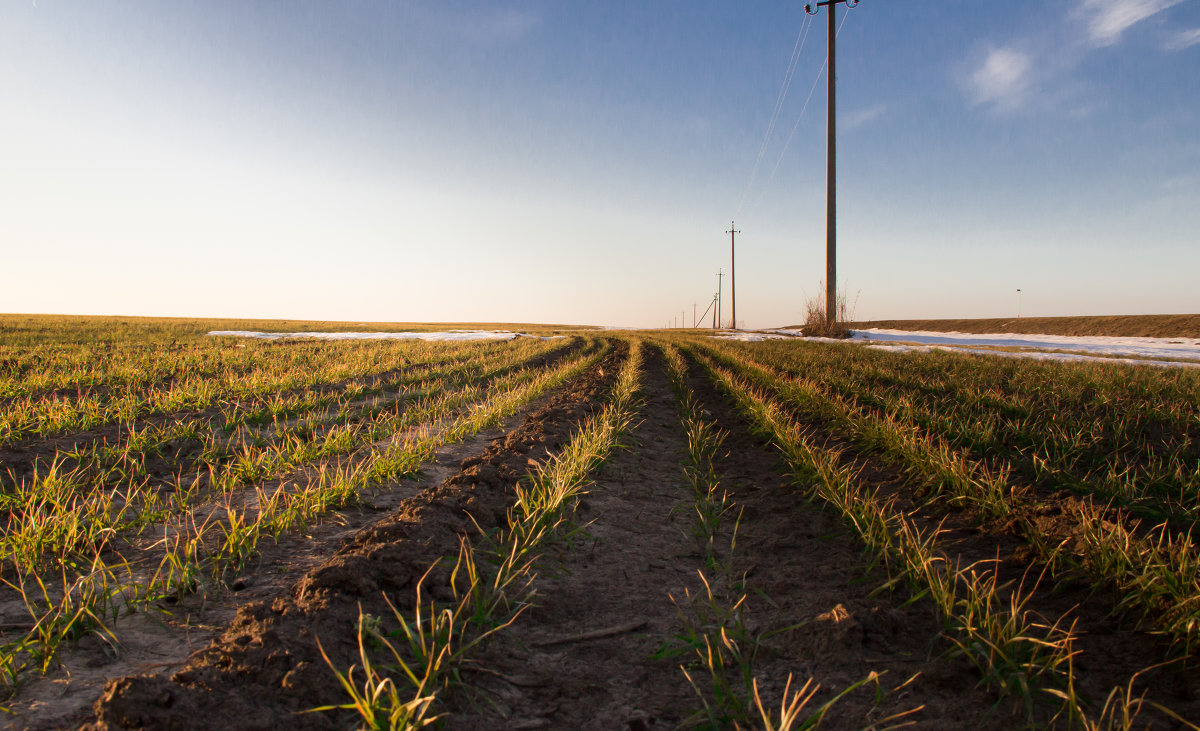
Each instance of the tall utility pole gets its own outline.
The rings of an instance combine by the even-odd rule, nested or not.
[[[731,228],[728,232],[731,236],[731,329],[737,329],[736,310],[736,294],[735,271],[735,238],[736,234],[741,232],[734,229],[734,223],[731,219]]]
[[[696,310],[697,312],[697,305],[695,302],[693,305],[693,324],[692,328],[695,329],[697,325]]]
[[[815,16],[821,7],[828,7],[828,47],[827,80],[828,93],[827,108],[827,261],[826,284],[826,323],[831,326],[836,322],[836,194],[835,93],[835,43],[836,31],[834,10],[837,4],[846,4],[847,8],[853,8],[858,4],[858,0],[821,0],[814,5],[806,4],[805,12]]]
[[[723,274],[720,269],[717,274],[718,279],[717,308],[715,314],[714,329],[721,327],[722,302],[721,285]]]

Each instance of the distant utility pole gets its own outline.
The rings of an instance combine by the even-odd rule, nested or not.
[[[836,31],[834,10],[837,4],[845,3],[848,9],[857,6],[859,0],[822,0],[814,5],[805,4],[805,12],[815,16],[821,7],[828,7],[827,118],[827,250],[826,295],[826,323],[831,326],[836,322],[836,199],[835,88],[835,43]]]
[[[734,223],[731,219],[731,228],[728,232],[731,236],[731,329],[737,329],[736,310],[736,294],[735,271],[735,238],[736,234],[741,232],[734,229]]]
[[[1017,289],[1018,299],[1018,305],[1017,318],[1020,319],[1021,315],[1021,291],[1023,291],[1019,288]]]
[[[693,329],[695,329],[697,324],[697,319],[696,315],[697,309],[697,305],[695,302],[693,305]]]
[[[722,311],[722,304],[721,283],[723,275],[720,269],[717,274],[718,278],[717,309],[715,313],[714,330],[720,327]]]

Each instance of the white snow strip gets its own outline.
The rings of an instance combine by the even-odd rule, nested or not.
[[[1170,358],[1200,361],[1200,338],[1165,338],[1043,335],[1017,334],[974,334],[951,332],[909,331],[872,329],[852,332],[854,339],[876,342],[894,342],[925,345],[944,345],[958,347],[982,346],[1020,348],[1039,350],[1067,350],[1090,355],[1135,356],[1149,358]]]
[[[441,341],[504,340],[510,340],[520,337],[543,339],[550,339],[564,336],[549,336],[545,337],[505,331],[453,330],[438,332],[293,332],[289,333],[245,331],[211,331],[207,334],[211,336],[225,336],[272,340],[289,338],[296,339],[339,340],[408,340]]]
[[[866,348],[895,352],[931,352],[935,350],[978,355],[1062,361],[1112,363],[1126,365],[1135,365],[1165,367],[1200,368],[1200,363],[1138,359],[1028,350],[1020,351],[1011,351],[936,345],[872,344],[865,344]]]
[[[1005,357],[1021,357],[1045,360],[1104,362],[1165,367],[1200,367],[1200,338],[1167,338],[1039,335],[999,333],[995,334],[871,329],[852,331],[852,343],[895,352],[926,352],[938,350]],[[778,339],[802,338],[807,342],[848,342],[829,338],[804,338],[798,329],[773,329],[758,331],[728,331],[711,337],[749,342]],[[1010,348],[1015,350],[996,350],[991,348]]]

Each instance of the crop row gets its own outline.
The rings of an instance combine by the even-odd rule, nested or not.
[[[364,493],[416,472],[442,445],[459,440],[501,420],[540,395],[589,368],[606,355],[612,346],[602,343],[547,369],[515,371],[489,383],[471,384],[410,407],[389,423],[390,433],[363,429],[341,452],[346,458],[289,466],[285,473],[257,483],[252,496],[238,497],[225,492],[203,500],[195,489],[141,496],[138,500],[99,491],[87,494],[43,484],[41,500],[12,515],[3,541],[7,554],[4,583],[22,600],[29,623],[0,649],[0,665],[14,687],[22,672],[51,668],[59,645],[86,632],[105,633],[105,625],[120,615],[171,597],[182,599],[208,582],[237,572],[258,553],[260,541],[306,528],[324,512],[354,503]],[[46,580],[46,555],[55,554],[59,576]],[[159,530],[163,538],[152,543],[132,540],[138,533]],[[5,626],[22,627],[19,620]]]
[[[607,456],[632,422],[640,380],[641,344],[636,340],[602,411],[585,421],[561,450],[538,464],[516,488],[515,500],[500,528],[472,542],[461,538],[457,560],[446,555],[437,563],[455,561],[448,578],[451,602],[426,601],[422,594],[430,572],[418,583],[411,610],[408,600],[398,601],[384,594],[392,618],[360,616],[357,631],[360,663],[343,671],[325,657],[349,700],[344,704],[320,707],[317,711],[353,710],[367,728],[416,729],[440,719],[438,701],[460,678],[459,670],[488,637],[509,627],[530,604],[538,563],[549,546],[569,540],[579,532],[573,516],[588,476]],[[371,658],[384,654],[383,662]]]
[[[745,353],[757,363],[817,385],[830,395],[944,439],[951,448],[966,450],[980,459],[993,459],[1046,491],[1064,488],[1118,503],[1153,521],[1171,519],[1190,529],[1200,517],[1200,376],[1186,369],[1167,370],[1100,364],[1068,366],[944,354],[915,358],[852,347],[788,347],[770,344]]]
[[[692,532],[705,558],[705,569],[698,573],[703,590],[692,593],[685,588],[683,597],[671,597],[678,609],[678,629],[657,657],[682,657],[692,662],[679,666],[703,705],[688,721],[689,725],[717,728],[742,727],[770,729],[817,728],[833,705],[860,688],[873,684],[879,704],[883,693],[877,672],[846,686],[815,708],[808,708],[821,687],[811,677],[793,691],[793,676],[789,674],[776,712],[774,704],[764,701],[758,684],[762,676],[758,661],[766,651],[768,637],[781,631],[756,629],[747,614],[748,589],[745,576],[736,573],[734,556],[741,511],[734,497],[721,486],[718,464],[726,434],[700,403],[688,383],[689,367],[673,342],[661,345],[668,374],[676,398],[687,451],[681,471],[691,494],[685,501],[693,510]],[[876,728],[897,728],[910,711],[884,717],[871,724]]]
[[[32,461],[29,472],[61,470],[70,465],[76,482],[85,482],[93,489],[140,487],[153,477],[174,481],[176,490],[182,475],[195,470],[228,468],[220,481],[231,486],[262,476],[312,450],[329,452],[335,442],[352,443],[354,432],[389,433],[388,421],[398,418],[413,405],[436,398],[448,398],[455,389],[485,383],[538,357],[547,357],[566,349],[566,344],[483,353],[478,358],[420,365],[369,385],[351,385],[337,392],[319,390],[225,403],[215,415],[179,416],[160,423],[129,424],[116,431],[114,435],[56,451],[52,458]],[[19,494],[23,490],[8,488],[6,492]],[[14,495],[9,494],[4,504],[12,503]]]
[[[1075,692],[1073,626],[1064,618],[1047,623],[1029,609],[1033,589],[1007,587],[987,562],[961,567],[940,547],[938,526],[923,527],[913,511],[900,505],[914,493],[971,501],[982,512],[1021,518],[1021,495],[1008,488],[1002,476],[993,475],[940,442],[870,410],[851,408],[821,392],[805,379],[784,377],[720,348],[703,347],[694,352],[710,373],[770,436],[804,483],[815,484],[814,494],[843,514],[846,521],[914,593],[932,598],[960,652],[975,662],[985,679],[1003,695],[1017,697],[1032,723],[1038,701],[1053,698],[1059,705],[1051,722],[1088,728],[1105,727],[1123,714],[1135,714],[1142,701],[1132,695],[1132,686],[1114,689],[1103,707],[1090,710]],[[1054,543],[1038,534],[1036,520],[1022,521],[1028,540],[1053,569],[1087,571],[1092,579],[1124,590],[1124,603],[1142,615],[1153,615],[1161,627],[1186,653],[1195,647],[1197,588],[1193,547],[1164,539],[1140,539],[1084,510],[1083,546]],[[845,444],[819,437],[831,428],[863,453],[876,453],[904,474],[912,492],[887,496],[862,476],[862,465],[844,456]],[[1188,562],[1180,565],[1181,550]]]
[[[413,368],[435,368],[448,363],[461,363],[483,354],[547,347],[539,340],[519,343],[430,343],[407,341],[400,343],[255,343],[245,348],[229,348],[219,341],[198,353],[200,367],[185,366],[135,383],[103,383],[71,392],[59,387],[0,398],[0,444],[11,444],[32,436],[42,437],[182,411],[200,411],[242,401],[269,402],[303,389],[323,391],[367,386],[359,381],[385,380]],[[242,355],[230,358],[231,351]]]
[[[778,395],[797,414],[835,430],[864,452],[881,455],[907,478],[911,497],[922,503],[941,500],[970,505],[984,517],[1001,518],[1016,524],[1036,556],[1059,573],[1081,575],[1089,584],[1113,588],[1119,597],[1116,607],[1137,619],[1151,619],[1181,653],[1191,654],[1200,647],[1200,554],[1189,536],[1173,536],[1164,526],[1135,532],[1124,526],[1131,522],[1118,511],[1102,508],[1087,500],[1068,510],[1074,527],[1067,529],[1040,520],[1036,495],[1010,482],[1008,470],[991,468],[937,436],[887,414],[848,404],[827,393],[809,378],[784,376],[751,362],[733,357],[726,352],[716,357],[751,382]]]
[[[480,413],[480,401],[508,391],[519,392],[541,376],[538,371],[518,370],[499,378],[486,378],[409,399],[399,399],[356,422],[331,422],[322,429],[301,425],[271,439],[242,440],[232,445],[200,452],[200,461],[189,465],[176,465],[166,486],[141,479],[112,486],[103,481],[111,472],[91,469],[86,462],[68,472],[51,467],[43,474],[34,474],[18,483],[7,496],[8,520],[0,540],[0,567],[29,571],[51,565],[74,562],[110,543],[113,533],[143,533],[173,515],[190,513],[198,505],[230,497],[236,487],[284,479],[288,473],[303,474],[313,463],[323,463],[366,450],[369,460],[381,457],[374,444],[423,425],[429,430],[456,412]],[[379,465],[394,463],[393,471],[399,472],[406,459],[394,455]],[[589,356],[585,353],[572,361],[576,364]]]
[[[1068,625],[1040,623],[1026,608],[1029,596],[1018,589],[1004,596],[995,571],[984,565],[958,566],[939,551],[936,531],[926,533],[912,523],[902,510],[863,483],[857,470],[842,461],[840,450],[825,448],[811,431],[799,425],[769,391],[757,388],[713,360],[701,359],[712,376],[772,439],[802,484],[812,485],[815,496],[842,514],[846,523],[898,577],[897,583],[907,585],[916,596],[928,596],[935,604],[951,638],[980,671],[985,681],[1002,696],[1013,696],[1026,711],[1031,724],[1035,719],[1035,704],[1045,691],[1056,691],[1068,685],[1073,636]],[[1082,709],[1063,709],[1055,715],[1082,715]]]

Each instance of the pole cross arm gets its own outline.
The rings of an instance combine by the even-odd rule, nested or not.
[[[845,4],[849,8],[853,8],[859,4],[859,0],[821,0],[814,5],[810,4],[805,4],[805,12],[810,15],[815,15],[818,11],[820,7],[832,6],[838,4]]]

